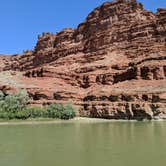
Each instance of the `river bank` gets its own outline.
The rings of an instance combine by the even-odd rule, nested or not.
[[[140,121],[134,120],[124,120],[104,119],[94,118],[80,117],[76,117],[76,118],[68,120],[53,119],[45,118],[28,119],[26,120],[6,120],[0,119],[0,126],[3,125],[31,125],[48,124],[52,124],[69,123],[74,123],[72,122],[81,123],[100,123],[107,122],[105,123],[116,122],[140,122]],[[143,122],[155,122],[166,121],[162,119],[157,119],[159,120],[150,120],[152,121],[146,120],[142,121]]]
[[[76,118],[68,120],[53,119],[45,118],[28,119],[26,120],[5,120],[1,119],[0,121],[0,125],[30,125],[45,124],[52,124],[67,123],[78,122],[85,123],[83,122],[87,123],[100,122],[110,122],[115,120],[100,119],[94,118],[90,118],[76,117]]]

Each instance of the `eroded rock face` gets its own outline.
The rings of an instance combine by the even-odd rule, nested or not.
[[[66,102],[73,102],[74,105],[79,108],[81,116],[87,116],[103,118],[126,119],[139,119],[166,118],[166,113],[165,109],[166,101],[166,34],[166,9],[159,8],[156,14],[143,9],[143,5],[134,0],[116,0],[112,2],[107,2],[98,7],[91,12],[83,23],[79,24],[76,29],[67,28],[57,34],[45,33],[38,37],[37,43],[33,51],[26,51],[21,55],[16,55],[12,56],[6,60],[3,56],[0,60],[1,65],[0,70],[12,70],[22,73],[21,83],[19,82],[21,88],[26,88],[30,95],[33,99],[32,104],[47,104],[55,102],[65,103]]]

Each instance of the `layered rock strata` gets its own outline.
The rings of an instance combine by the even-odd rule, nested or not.
[[[21,55],[14,55],[10,57],[4,57],[0,58],[0,63],[2,63],[0,70],[7,71],[11,70],[22,74],[22,77],[19,77],[19,88],[26,88],[32,98],[31,104],[48,104],[56,102],[61,103],[72,102],[79,110],[81,116],[86,116],[102,118],[121,119],[141,119],[166,118],[166,61],[166,9],[159,8],[156,13],[151,12],[144,9],[142,4],[134,0],[118,0],[111,2],[107,2],[96,8],[87,16],[86,20],[75,29],[68,28],[56,34],[44,33],[38,37],[38,41],[33,51],[26,51]]]

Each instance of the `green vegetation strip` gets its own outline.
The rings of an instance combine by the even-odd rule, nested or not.
[[[33,118],[31,119],[40,118],[48,118],[59,119],[68,120],[74,118],[76,114],[76,111],[71,104],[65,104],[67,105],[61,104],[52,104],[47,106],[39,107],[33,107],[28,105],[29,99],[27,92],[23,91],[20,92],[15,94],[7,94],[1,91],[0,92],[0,119],[10,120],[15,119],[19,119],[23,120]]]

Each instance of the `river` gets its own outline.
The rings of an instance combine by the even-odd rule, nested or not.
[[[0,125],[0,166],[141,166],[166,166],[166,122],[126,122],[83,122],[76,121],[76,122],[50,124],[14,125]]]

